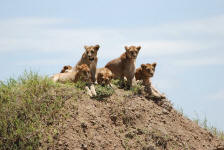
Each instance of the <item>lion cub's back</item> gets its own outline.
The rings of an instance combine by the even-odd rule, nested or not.
[[[115,59],[111,61],[106,64],[105,68],[107,68],[112,71],[113,74],[120,76],[121,75],[123,71],[123,67],[122,62],[120,58],[116,58],[118,59]]]

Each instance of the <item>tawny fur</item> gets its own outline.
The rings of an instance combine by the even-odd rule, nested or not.
[[[152,86],[150,79],[151,78],[154,76],[155,70],[157,64],[155,63],[151,64],[142,64],[141,67],[137,68],[135,73],[135,77],[136,81],[141,80],[143,85],[145,86],[145,91],[148,92],[149,95],[159,98],[164,98],[165,96],[160,93],[159,92],[156,88]]]
[[[87,93],[90,97],[95,96],[96,96],[96,93],[95,88],[93,84],[90,83],[92,83],[91,76],[91,72],[88,66],[89,65],[83,64],[79,66],[78,65],[76,71],[74,72],[60,73],[56,74],[51,77],[54,82],[60,82],[65,83],[63,82],[68,82],[68,81],[76,83],[76,82],[81,81],[87,82],[88,85],[90,85],[90,89],[87,85],[85,88]]]
[[[80,81],[90,82],[91,80],[91,73],[89,67],[85,64],[81,64],[83,65],[78,66],[76,72],[75,72],[59,73],[54,75],[51,77],[54,82],[68,82],[68,81],[76,83],[77,81],[82,80]]]
[[[76,66],[73,67],[73,71],[76,72],[78,66],[82,65],[83,64],[89,65],[87,66],[90,68],[91,76],[91,81],[94,83],[96,80],[95,76],[97,63],[98,62],[97,53],[100,47],[99,45],[94,45],[96,46],[84,46],[85,50],[85,51],[82,56],[81,58],[76,65]]]
[[[140,46],[129,46],[131,47],[125,46],[125,48],[126,52],[122,54],[119,58],[113,60],[106,64],[106,68],[110,69],[115,76],[115,78],[121,78],[119,79],[124,80],[124,77],[126,77],[128,82],[128,86],[131,87],[132,85],[132,81],[134,77],[135,73],[136,63],[136,59],[141,48]]]
[[[63,73],[72,72],[72,66],[68,65],[67,65],[65,66],[64,66],[60,73]]]
[[[109,85],[111,81],[113,78],[113,73],[107,68],[98,68],[96,72],[96,79],[98,84],[103,85]]]
[[[151,83],[150,78],[153,77],[155,71],[156,63],[152,63],[154,64],[142,64],[141,67],[137,68],[135,74],[135,78],[137,82],[137,80],[141,80],[143,81],[143,85],[150,85],[151,87]]]

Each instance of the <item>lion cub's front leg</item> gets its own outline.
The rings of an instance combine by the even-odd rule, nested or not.
[[[94,85],[92,84],[90,87],[90,89],[87,85],[85,88],[86,91],[89,96],[92,97],[97,95],[95,89]]]
[[[97,94],[95,90],[94,84],[91,84],[90,88],[91,92],[93,95],[94,96],[98,95]]]
[[[88,86],[86,86],[85,89],[87,93],[90,97],[93,97],[92,93]]]
[[[89,89],[88,85],[87,87],[86,85],[85,89],[87,93],[90,97],[97,96],[97,94],[95,90],[94,84],[91,84]]]
[[[156,89],[157,88],[154,88],[151,84],[150,80],[148,79],[144,80],[143,81],[145,87],[145,91],[150,95],[157,98],[164,98],[165,96],[159,93]]]
[[[151,83],[149,79],[147,78],[148,79],[143,79],[143,84],[145,87],[145,91],[149,93],[151,96],[152,92]]]
[[[94,84],[96,81],[96,76],[95,78],[96,74],[96,68],[93,68],[91,74],[91,79]]]

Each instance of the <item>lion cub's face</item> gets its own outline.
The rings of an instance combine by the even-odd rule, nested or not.
[[[76,76],[77,80],[85,81],[89,82],[91,78],[91,75],[89,67],[85,64],[83,64],[77,67],[77,72]]]
[[[136,59],[141,48],[140,46],[135,47],[137,46],[133,46],[127,47],[129,46],[125,46],[126,53],[128,58],[132,59]]]
[[[141,66],[143,74],[148,77],[153,77],[155,71],[156,63],[152,63],[154,64],[142,64]]]
[[[94,61],[95,58],[96,60],[97,54],[97,53],[99,49],[100,46],[98,45],[94,45],[96,46],[84,46],[85,50],[86,50],[85,54],[87,55],[89,61]]]
[[[64,66],[60,73],[65,73],[72,72],[72,67],[69,65],[65,65],[67,66]]]
[[[102,68],[98,73],[97,78],[97,83],[101,85],[106,85],[110,84],[110,83],[113,78],[113,74],[110,70],[106,68]]]

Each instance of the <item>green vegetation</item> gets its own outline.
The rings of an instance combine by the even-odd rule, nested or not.
[[[198,118],[192,120],[195,122],[200,126],[206,129],[211,132],[211,133],[219,138],[224,141],[224,132],[220,130],[219,130],[215,127],[209,124],[207,118],[206,117],[202,120],[201,120]]]
[[[103,86],[99,85],[95,85],[95,88],[97,95],[96,97],[93,97],[98,100],[103,100],[108,97],[112,95],[114,93],[114,89],[110,86],[109,85]]]
[[[209,132],[216,136],[220,139],[224,141],[224,132],[220,130],[219,130],[215,127],[210,124],[209,122],[208,124],[208,121],[206,117],[202,120],[200,118],[198,114],[196,112],[196,118],[190,119],[192,120],[196,123],[201,127],[208,130]],[[179,113],[187,118],[190,118],[185,114],[184,113],[184,112],[182,108],[178,106],[176,109]]]
[[[137,83],[137,84],[132,86],[130,89],[133,93],[133,94],[137,95],[135,94],[141,94],[143,89],[143,86],[141,84]]]
[[[130,89],[131,92],[133,92],[133,94],[141,94],[143,87],[141,82],[136,82],[138,83],[134,84],[133,85]],[[124,90],[128,90],[127,82],[123,82],[122,80],[116,79],[117,80],[113,80],[111,81],[113,85],[114,85],[119,88],[124,88]]]
[[[6,82],[0,82],[0,149],[37,149],[41,144],[41,142],[44,138],[44,134],[48,136],[47,139],[52,139],[57,133],[57,129],[52,130],[53,126],[59,121],[59,116],[63,115],[60,111],[63,106],[65,101],[69,98],[75,96],[66,87],[59,84],[55,84],[46,77],[39,77],[36,73],[28,72],[30,73],[25,72],[18,80],[10,79]]]

